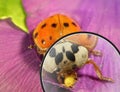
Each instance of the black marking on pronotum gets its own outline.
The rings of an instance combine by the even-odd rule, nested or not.
[[[55,24],[54,22],[51,26],[51,27],[56,28],[57,26],[56,22]]]
[[[78,46],[80,46],[76,44],[72,44],[71,47],[71,48],[73,52],[73,53],[77,53],[79,51]]]
[[[69,51],[68,52],[67,50],[66,55],[69,60],[74,62],[75,61],[75,57],[73,53]]]
[[[70,25],[67,23],[62,24],[66,27],[68,27]]]
[[[35,39],[38,35],[38,32],[36,32],[34,36]]]
[[[76,26],[77,26],[76,23],[72,22],[73,25]]]
[[[42,25],[41,28],[42,28],[46,27],[46,23]]]
[[[62,51],[65,52],[65,48],[63,47],[62,46]]]
[[[49,53],[50,58],[51,57],[55,57],[56,55],[56,49],[54,48],[52,48]]]
[[[63,55],[64,54],[60,53],[56,55],[58,56],[55,57],[55,61],[57,65],[63,60]]]
[[[93,36],[90,34],[88,34],[87,37],[90,38]]]

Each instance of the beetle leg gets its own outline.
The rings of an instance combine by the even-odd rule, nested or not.
[[[30,44],[28,47],[28,49],[33,49],[34,47],[35,46]]]
[[[58,74],[57,72],[57,79],[60,84],[64,84],[64,75],[63,74],[59,72]]]
[[[95,56],[102,56],[102,53],[100,51],[96,50],[92,50],[91,53]]]
[[[97,65],[94,61],[90,59],[91,60],[88,60],[86,64],[92,64],[99,79],[102,80],[107,81],[114,82],[111,78],[105,77],[103,76],[101,71]]]

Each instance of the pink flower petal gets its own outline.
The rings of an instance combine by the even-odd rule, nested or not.
[[[30,41],[29,36],[30,35],[26,34],[18,29],[9,24],[8,21],[1,21],[0,24],[0,59],[0,92],[39,92],[41,91],[39,75],[39,61],[40,61],[36,54],[37,53],[33,50],[28,49],[29,44],[30,46]]]

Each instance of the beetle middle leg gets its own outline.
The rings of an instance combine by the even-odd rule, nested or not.
[[[88,60],[86,64],[92,64],[99,79],[102,80],[107,81],[114,82],[113,79],[106,77],[103,76],[101,71],[97,65],[94,61],[90,59],[91,60]]]

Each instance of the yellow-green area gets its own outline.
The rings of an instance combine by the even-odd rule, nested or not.
[[[22,2],[21,0],[0,0],[0,19],[3,19],[10,18],[13,23],[18,27],[23,30],[23,31],[28,32],[28,29],[26,25],[26,14],[23,7]]]

